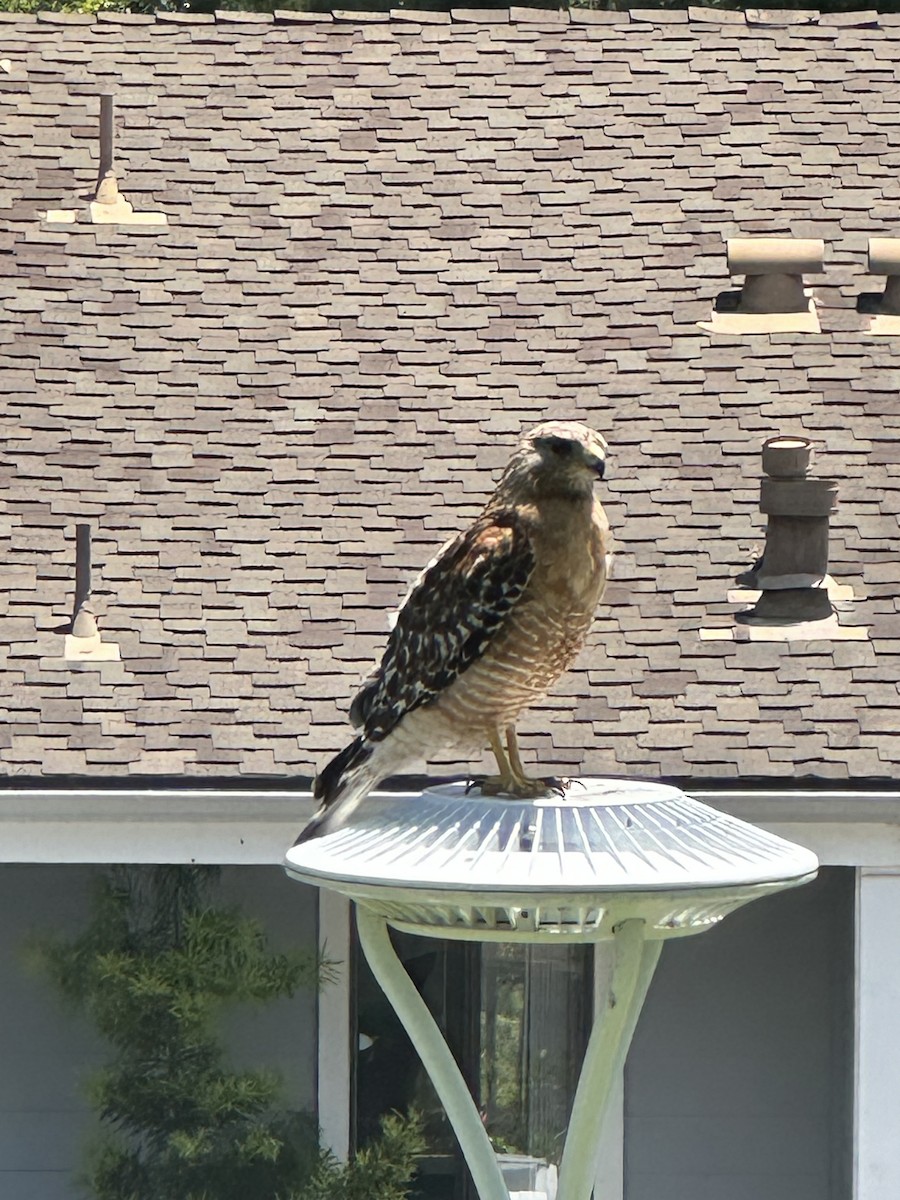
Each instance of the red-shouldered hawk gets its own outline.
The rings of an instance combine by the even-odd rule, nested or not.
[[[351,706],[350,719],[361,733],[327,765],[315,781],[314,795],[323,803],[300,837],[301,841],[335,830],[375,785],[416,759],[450,747],[479,752],[489,743],[498,763],[499,775],[481,782],[481,791],[527,798],[546,793],[547,782],[526,776],[517,749],[515,722],[524,708],[541,698],[580,652],[606,584],[610,537],[606,515],[592,488],[595,479],[603,477],[607,444],[599,434],[576,422],[549,421],[525,434],[484,510],[469,529],[446,544],[414,584],[400,608],[380,665],[363,685]]]

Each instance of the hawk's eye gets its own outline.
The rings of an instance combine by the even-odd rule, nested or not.
[[[552,451],[554,455],[560,458],[566,458],[571,456],[575,444],[570,440],[563,437],[553,435],[549,435],[539,439],[539,444],[546,447]]]

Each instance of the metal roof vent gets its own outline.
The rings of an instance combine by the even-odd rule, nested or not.
[[[869,293],[860,297],[859,311],[873,314],[869,332],[876,335],[897,335],[900,331],[900,238],[870,238],[868,244],[868,269],[871,274],[887,276],[883,293]]]
[[[821,239],[759,238],[731,238],[727,242],[727,260],[730,274],[746,276],[740,292],[725,292],[717,298],[711,321],[702,326],[715,332],[736,333],[819,332],[820,326],[812,293],[804,286],[804,275],[823,272],[824,243]]]
[[[76,638],[91,638],[97,636],[98,632],[95,619],[89,601],[91,590],[91,536],[90,527],[86,524],[78,524],[76,528],[76,569],[75,592],[73,604],[72,633]]]
[[[101,94],[100,98],[99,125],[99,162],[97,184],[81,219],[97,224],[138,225],[167,226],[167,218],[162,212],[136,212],[132,204],[120,193],[114,166],[114,97],[110,94]],[[80,219],[77,210],[48,210],[44,218],[50,223],[70,224]]]

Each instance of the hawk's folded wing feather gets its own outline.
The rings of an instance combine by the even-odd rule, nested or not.
[[[351,718],[371,742],[385,738],[405,714],[434,699],[483,654],[523,592],[534,569],[534,556],[528,529],[514,510],[481,517],[470,529],[453,540],[418,580],[400,609],[379,667],[358,693],[351,708]]]

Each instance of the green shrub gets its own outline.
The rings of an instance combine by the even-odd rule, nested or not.
[[[317,1128],[309,1115],[284,1109],[280,1079],[270,1070],[236,1071],[228,1065],[218,1031],[223,1012],[240,1003],[262,1004],[329,981],[334,969],[313,953],[272,953],[259,922],[211,902],[219,871],[203,867],[114,867],[100,878],[87,930],[72,940],[44,936],[31,947],[31,959],[75,1009],[88,1017],[113,1049],[113,1057],[90,1083],[90,1098],[101,1120],[102,1136],[90,1157],[83,1184],[96,1200],[350,1200],[403,1200],[421,1141],[418,1122],[392,1118],[385,1123],[382,1135],[351,1164],[341,1165],[318,1147]]]

